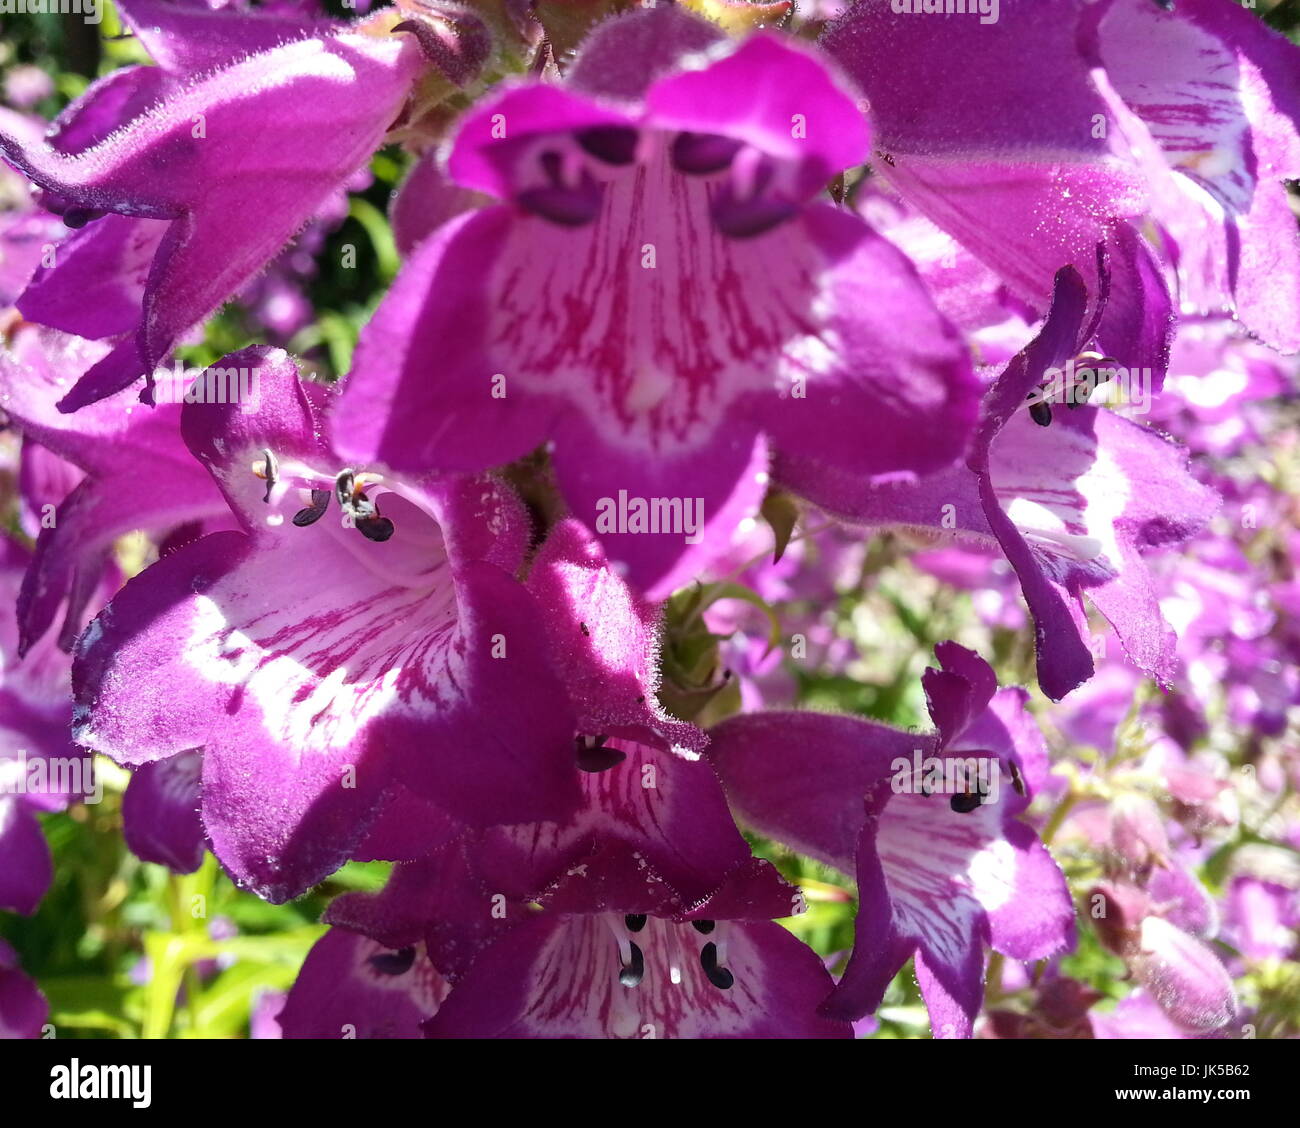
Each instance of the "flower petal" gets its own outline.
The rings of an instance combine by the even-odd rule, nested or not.
[[[420,1023],[433,1015],[450,988],[433,966],[421,944],[393,951],[370,939],[341,928],[332,928],[312,947],[278,1017],[285,1038],[420,1038]]]

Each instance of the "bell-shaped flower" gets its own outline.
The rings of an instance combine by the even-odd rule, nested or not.
[[[963,452],[973,422],[975,386],[965,349],[902,255],[853,213],[816,198],[835,175],[866,157],[866,121],[823,57],[769,32],[736,43],[674,6],[608,20],[592,33],[562,86],[536,79],[504,85],[464,116],[446,159],[451,180],[503,202],[456,216],[420,244],[361,337],[344,395],[355,424],[341,441],[348,457],[398,468],[478,469],[506,462],[549,442],[559,485],[574,515],[598,535],[635,585],[658,598],[726,549],[739,519],[756,511],[765,490],[769,448],[805,453],[866,479],[915,475],[948,465]]]
[[[284,900],[323,878],[352,854],[391,799],[407,791],[471,826],[558,816],[571,809],[578,791],[572,770],[574,722],[563,686],[553,672],[534,600],[516,579],[528,541],[528,521],[520,502],[499,483],[485,478],[383,477],[341,465],[326,433],[335,416],[315,409],[287,355],[255,347],[223,359],[224,370],[245,373],[252,399],[184,405],[181,425],[188,448],[217,482],[241,528],[202,537],[161,558],[124,587],[79,639],[74,670],[77,742],[133,766],[203,748],[202,815],[214,851],[235,876],[269,899]]]
[[[59,408],[70,412],[144,379],[147,400],[156,370],[183,336],[251,280],[379,147],[428,63],[416,35],[390,33],[394,19],[353,26],[322,23],[308,36],[280,25],[302,22],[211,14],[208,19],[163,3],[136,6],[145,42],[160,55],[163,66],[128,68],[94,84],[78,107],[61,121],[53,141],[31,146],[0,132],[0,152],[43,190],[43,203],[80,232],[60,245],[54,266],[36,276],[19,306],[29,319],[85,337],[110,340],[113,346],[64,396]]]
[[[778,479],[831,513],[862,524],[922,527],[998,546],[1015,570],[1035,624],[1039,684],[1050,698],[1059,699],[1092,676],[1093,643],[1083,604],[1084,594],[1112,625],[1131,663],[1168,684],[1176,668],[1175,635],[1161,613],[1156,586],[1144,560],[1145,553],[1184,541],[1205,526],[1218,507],[1218,497],[1190,475],[1185,451],[1165,437],[1111,411],[1074,400],[1052,404],[1065,375],[1095,329],[1084,322],[1088,299],[1081,278],[1069,267],[1059,274],[1053,308],[1035,340],[1011,361],[985,394],[980,427],[965,466],[909,483],[874,485],[832,473],[810,460],[781,459],[776,468]]]
[[[1020,689],[998,689],[992,669],[974,653],[950,642],[935,648],[943,669],[927,669],[923,681],[935,734],[912,734],[852,716],[778,711],[734,716],[712,729],[708,758],[716,767],[740,823],[857,878],[860,900],[852,955],[823,1012],[852,1020],[874,1011],[893,977],[911,956],[936,1037],[968,1037],[982,1001],[985,946],[1019,960],[1042,959],[1074,943],[1073,905],[1063,875],[1033,830],[1020,817],[1046,773],[1046,749]]]

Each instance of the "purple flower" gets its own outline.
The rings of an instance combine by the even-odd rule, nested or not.
[[[1100,1012],[1094,1009],[1088,1016],[1094,1039],[1123,1039],[1164,1040],[1238,1036],[1235,1031],[1212,1031],[1208,1033],[1193,1033],[1173,1021],[1146,989],[1139,987],[1122,1000],[1109,1012]]]
[[[25,288],[52,244],[66,231],[60,219],[36,204],[29,193],[25,178],[4,164],[0,164],[0,311],[12,305]],[[0,106],[0,132],[19,138],[29,144],[39,144],[43,123]]]
[[[388,802],[410,791],[471,826],[560,814],[574,802],[573,723],[564,689],[551,669],[536,604],[512,576],[522,562],[528,524],[518,500],[490,479],[375,476],[344,469],[326,437],[333,415],[316,410],[284,353],[255,348],[224,358],[222,369],[251,371],[256,403],[186,403],[181,416],[185,442],[220,487],[242,528],[204,536],[167,555],[127,584],[79,640],[74,671],[77,742],[132,766],[203,748],[203,822],[215,852],[236,877],[270,899],[284,900],[330,873],[360,844]]]
[[[756,862],[731,819],[719,783],[707,763],[674,757],[651,747],[621,740],[616,764],[583,774],[583,802],[571,820],[492,829],[463,838],[416,862],[400,865],[382,894],[347,894],[330,906],[329,921],[367,934],[390,949],[410,950],[418,944],[454,986],[425,1029],[434,1037],[682,1037],[849,1036],[848,1024],[818,1017],[815,1008],[834,985],[815,953],[770,919],[798,910],[799,897],[767,863]]]
[[[923,681],[936,734],[918,736],[854,717],[802,712],[773,712],[732,717],[711,730],[710,755],[741,823],[857,878],[860,894],[855,946],[840,983],[823,1008],[826,1013],[853,1019],[876,1010],[891,979],[911,956],[936,1036],[967,1037],[981,1003],[985,945],[1020,960],[1042,959],[1073,944],[1073,908],[1063,876],[1035,834],[1019,817],[1046,771],[1046,751],[1019,689],[997,690],[994,672],[976,654],[950,642],[935,648],[943,669],[926,671]]]
[[[20,659],[13,617],[0,615],[0,910],[29,914],[35,911],[52,881],[52,859],[37,817],[38,812],[61,810],[73,799],[95,794],[90,758],[72,743],[69,734],[70,658],[47,638]],[[0,605],[13,606],[21,579],[31,563],[31,554],[14,540],[0,536]]]
[[[178,873],[193,873],[202,862],[206,844],[200,814],[201,804],[202,754],[196,749],[162,759],[144,763],[135,768],[122,801],[123,835],[128,846],[139,859],[164,865]]]
[[[307,957],[277,1019],[284,1038],[420,1038],[422,1022],[433,1016],[450,987],[430,962],[422,945],[413,945],[394,950],[346,929],[332,928],[317,942]]]
[[[48,1017],[48,1004],[34,983],[21,971],[16,954],[4,940],[0,938],[0,1039],[19,1038],[33,1039],[40,1037]]]
[[[821,42],[866,93],[873,129],[874,169],[909,204],[955,238],[1006,283],[1014,295],[1042,314],[1050,306],[1056,272],[1067,263],[1077,269],[1096,303],[1110,290],[1109,308],[1099,328],[1103,350],[1132,366],[1163,370],[1168,344],[1170,300],[1158,257],[1127,222],[1146,210],[1141,174],[1112,152],[1094,123],[1106,121],[1107,105],[1093,84],[1077,41],[1085,0],[1064,0],[1051,6],[1029,3],[1006,4],[993,24],[961,15],[919,17],[895,11],[891,0],[861,0],[824,32]]]
[[[1225,929],[1237,950],[1248,960],[1287,960],[1292,958],[1297,948],[1297,930],[1300,926],[1300,893],[1294,888],[1247,874],[1240,874],[1232,879],[1227,895]]]
[[[19,305],[27,318],[85,337],[112,341],[113,349],[89,369],[59,403],[70,412],[144,379],[148,398],[154,371],[183,335],[252,279],[337,189],[369,158],[397,117],[425,63],[414,36],[326,24],[289,34],[284,18],[239,16],[137,1],[138,30],[163,66],[128,68],[97,82],[61,120],[52,141],[35,147],[0,133],[0,152],[44,190],[45,204],[78,231],[60,246],[55,266],[38,273]]]
[[[1083,595],[1111,622],[1132,664],[1168,683],[1175,669],[1175,636],[1163,619],[1144,553],[1185,539],[1209,521],[1218,500],[1187,473],[1185,454],[1172,442],[1109,411],[1085,405],[1024,407],[1052,370],[1061,370],[1092,335],[1082,322],[1087,300],[1079,275],[1066,267],[1060,274],[1052,311],[1036,339],[1007,366],[985,395],[979,432],[965,465],[914,483],[871,485],[831,471],[807,459],[782,458],[775,469],[780,480],[830,512],[863,523],[928,527],[998,545],[1014,568],[1035,623],[1040,687],[1056,701],[1085,681],[1094,672]],[[1045,409],[1045,419],[1030,414]]]
[[[46,634],[66,599],[66,610],[58,641],[67,650],[85,625],[87,610],[102,606],[91,602],[110,565],[114,541],[138,529],[161,537],[183,527],[216,529],[229,525],[227,507],[211,480],[186,449],[179,433],[180,403],[167,403],[149,411],[126,392],[107,398],[69,418],[54,408],[58,393],[106,354],[106,346],[60,333],[27,329],[17,336],[10,351],[0,354],[0,404],[24,438],[24,471],[40,449],[82,471],[79,482],[50,472],[29,476],[28,491],[38,544],[19,599],[20,652],[25,652]],[[59,491],[70,483],[73,487],[65,496]]]
[[[1300,51],[1247,8],[1214,0],[1180,0],[1172,12],[1146,0],[1112,0],[1095,6],[1085,17],[1083,43],[1108,111],[1107,134],[1116,153],[1128,158],[1144,176],[1149,212],[1166,235],[1166,248],[1177,270],[1181,302],[1187,312],[1216,313],[1230,311],[1266,343],[1286,352],[1300,351],[1300,240],[1284,182],[1300,175]]]
[[[947,465],[963,450],[972,419],[974,386],[963,347],[899,253],[854,215],[813,199],[833,176],[866,155],[867,125],[821,58],[774,35],[760,34],[735,45],[677,8],[633,13],[597,28],[561,86],[535,81],[515,83],[482,101],[462,121],[447,161],[454,182],[506,202],[454,218],[420,245],[361,338],[344,399],[357,424],[341,442],[349,458],[404,468],[476,469],[513,460],[549,440],[560,486],[575,516],[596,532],[637,586],[661,596],[725,548],[738,519],[755,511],[765,488],[769,446],[814,456],[865,479],[915,474]]]
[[[814,1007],[831,982],[815,953],[775,922],[734,920],[707,907],[700,911],[714,914],[685,921],[642,914],[594,913],[542,914],[502,937],[479,957],[424,1028],[430,1037],[815,1038],[850,1037],[849,1025],[815,1015]]]
[[[1224,1026],[1237,1015],[1237,1002],[1233,985],[1224,966],[1201,938],[1176,924],[1176,913],[1154,903],[1151,895],[1155,890],[1122,883],[1105,883],[1095,888],[1090,899],[1102,941],[1126,961],[1130,971],[1170,1020],[1186,1031],[1203,1034]]]

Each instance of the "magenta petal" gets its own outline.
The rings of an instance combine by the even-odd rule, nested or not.
[[[441,716],[393,710],[374,719],[374,740],[397,750],[431,745],[439,755],[402,755],[400,778],[461,820],[478,825],[557,818],[571,810],[578,796],[573,760],[573,718],[561,684],[552,671],[535,605],[513,579],[489,564],[469,564],[455,578],[462,611],[459,633],[446,658],[448,689],[434,698],[443,709]]]
[[[646,92],[646,117],[660,128],[724,136],[742,141],[771,156],[805,165],[811,182],[824,181],[839,171],[862,163],[869,153],[869,128],[846,84],[830,74],[824,62],[788,38],[761,32],[710,64],[660,79]]]
[[[87,476],[66,496],[41,497],[41,505],[54,505],[52,524],[42,521],[35,556],[25,576],[19,600],[20,648],[23,653],[48,631],[66,598],[68,602],[60,644],[68,647],[81,629],[85,607],[96,593],[114,540],[136,529],[158,534],[188,522],[219,519],[227,512],[211,482],[186,451],[179,435],[179,407],[173,403],[146,410],[128,393],[101,402],[69,418],[54,407],[61,388],[103,354],[103,346],[60,334],[43,331],[19,335],[12,354],[0,357],[0,388],[9,416],[26,437],[85,471]],[[141,489],[141,467],[148,467],[151,488]]]
[[[823,1005],[824,1012],[836,1017],[853,1020],[872,1013],[879,1007],[889,983],[916,950],[915,940],[896,925],[886,878],[873,842],[874,831],[861,823],[856,868],[850,871],[856,875],[859,903],[854,934],[854,945],[848,962],[833,993]]]
[[[914,951],[936,1031],[951,1023],[955,1037],[967,1035],[982,998],[983,947],[987,942],[1017,958],[1044,958],[1073,942],[1073,908],[1064,878],[1031,829],[1015,818],[1029,805],[1025,776],[1041,774],[1041,740],[1024,714],[1024,695],[1005,690],[993,695],[992,671],[974,654],[950,643],[938,648],[944,670],[926,672],[926,689],[940,737],[898,732],[858,718],[802,713],[773,713],[732,717],[711,730],[710,761],[717,766],[733,809],[748,827],[857,877],[860,901],[853,953],[824,1013],[855,1020],[878,1006],[891,979]]]
[[[132,332],[138,325],[151,265],[168,226],[165,221],[110,214],[69,235],[58,247],[55,267],[38,271],[18,302],[18,309],[29,321],[95,340]]]
[[[1143,202],[1138,175],[1117,163],[1039,168],[1001,162],[939,161],[926,158],[897,158],[889,180],[905,198],[996,272],[1019,298],[1041,312],[1051,301],[1053,276],[1063,263],[1074,266],[1088,281],[1090,291],[1097,288],[1095,247],[1107,236],[1109,218],[1127,218],[1142,212]],[[1076,204],[1069,212],[1061,215],[1058,204],[1064,190]]]
[[[539,135],[576,131],[591,127],[634,124],[632,114],[551,84],[522,83],[506,86],[480,102],[461,119],[446,164],[451,179],[459,185],[501,199],[511,197],[513,162],[522,145]]]
[[[727,930],[726,961],[736,983],[728,990],[719,989],[706,980],[700,964],[701,938],[691,926],[650,918],[634,939],[644,951],[644,974],[640,986],[631,989],[620,984],[619,948],[601,916],[545,916],[512,931],[483,952],[454,988],[425,1029],[430,1037],[565,1037],[588,1038],[850,1037],[849,1025],[817,1017],[814,1009],[832,983],[814,952],[774,922],[718,924]],[[680,982],[672,980],[675,966]]]
[[[579,52],[566,72],[567,82],[575,88],[601,98],[619,101],[640,100],[653,81],[665,72],[675,69],[687,59],[726,43],[719,28],[677,5],[656,6],[652,8],[633,8],[614,19],[605,20],[596,24],[581,43]]]
[[[432,1016],[450,988],[432,964],[422,944],[391,950],[373,940],[341,928],[332,928],[315,944],[306,959],[278,1017],[285,1038],[420,1038],[420,1023]]]
[[[39,535],[43,523],[48,524],[49,510],[45,507],[52,505],[72,492],[83,478],[82,472],[74,465],[34,441],[24,441],[21,446],[19,471],[20,526],[24,534],[33,539]]]
[[[578,713],[577,730],[585,735],[615,735],[688,755],[700,752],[707,740],[702,731],[669,716],[658,702],[659,672],[658,665],[661,607],[644,602],[612,570],[600,546],[581,524],[570,519],[553,527],[532,565],[527,583],[542,612],[555,666]]]
[[[407,861],[419,859],[464,832],[464,825],[431,802],[398,785],[389,788],[387,797],[376,819],[359,845],[354,849],[352,857],[360,861]]]
[[[1143,554],[1183,541],[1203,527],[1218,507],[1218,498],[1189,475],[1186,452],[1160,435],[1106,411],[1088,406],[1056,412],[1051,428],[1039,428],[1021,414],[1010,421],[993,444],[990,461],[991,486],[1001,512],[985,511],[991,525],[1002,525],[1001,542],[1018,573],[1041,632],[1045,626],[1054,638],[1040,635],[1047,649],[1040,652],[1040,682],[1051,697],[1070,691],[1073,676],[1053,668],[1066,661],[1067,638],[1050,624],[1063,610],[1076,622],[1081,639],[1088,638],[1079,600],[1085,593],[1113,626],[1133,664],[1168,684],[1174,672],[1174,634],[1164,620]]]
[[[1089,637],[1086,615],[1078,596],[1068,594],[1051,580],[1018,529],[1002,509],[987,477],[980,477],[980,488],[986,517],[1007,559],[1015,570],[1026,602],[1033,617],[1037,659],[1037,678],[1043,693],[1056,702],[1092,676],[1094,665],[1092,654],[1085,640]]]
[[[442,844],[420,860],[397,866],[383,889],[377,893],[348,893],[336,899],[325,913],[326,922],[361,932],[394,949],[423,943],[434,965],[451,981],[457,981],[487,943],[532,919],[537,910],[527,904],[512,900],[483,883],[471,861],[475,837],[468,835]]]
[[[916,952],[915,963],[916,979],[930,1017],[932,1036],[937,1039],[963,1039],[971,1036],[975,1019],[983,1002],[983,961],[981,956],[972,973],[970,952],[961,971],[955,974],[941,963],[932,964],[923,948]]]
[[[124,21],[160,68],[182,78],[229,64],[254,53],[271,50],[293,40],[327,34],[343,26],[335,21],[311,18],[301,14],[260,9],[238,10],[232,7],[215,9],[181,0],[123,0],[117,7]]]
[[[826,205],[814,205],[800,219],[808,243],[824,256],[818,298],[826,333],[837,344],[830,356],[811,348],[806,361],[794,347],[787,376],[794,383],[763,403],[760,416],[782,454],[819,460],[863,477],[933,472],[956,460],[964,451],[977,416],[979,391],[965,347],[953,327],[940,315],[905,257],[853,215]],[[895,332],[901,323],[910,327],[902,339]]]
[[[152,373],[181,335],[251,279],[318,208],[370,155],[393,121],[422,65],[417,45],[406,35],[389,39],[343,33],[320,39],[304,39],[249,57],[213,73],[164,100],[165,111],[141,116],[86,151],[68,156],[51,149],[23,149],[0,137],[9,158],[38,184],[83,209],[172,221],[153,258],[134,347],[125,344],[94,368],[61,405],[68,412]],[[242,213],[248,217],[233,239],[228,216]],[[288,117],[277,109],[287,97],[302,111]],[[242,205],[252,194],[260,204],[252,214]],[[356,89],[366,89],[366,98],[354,98]]]
[[[1194,1033],[1206,1033],[1224,1026],[1237,1014],[1238,1004],[1233,983],[1222,963],[1208,946],[1160,917],[1150,916],[1141,922],[1139,937],[1129,961],[1135,977],[1176,1024]]]
[[[611,441],[581,418],[571,417],[558,428],[554,462],[561,487],[575,515],[588,527],[595,529],[613,566],[637,589],[653,599],[663,599],[727,553],[739,522],[756,516],[767,488],[768,447],[752,427],[723,424],[696,448],[677,457],[648,458]]]
[[[1075,940],[1072,897],[1059,866],[1031,828],[1023,823],[1007,821],[1003,829],[1011,854],[1001,859],[1007,895],[1001,904],[989,902],[990,946],[1015,960],[1039,960],[1072,948]]]
[[[973,152],[1040,152],[1059,160],[1082,159],[1105,153],[1105,144],[1079,125],[1106,108],[1089,81],[1087,64],[1076,49],[1076,31],[1083,0],[1064,0],[1051,9],[1035,4],[1007,3],[991,23],[974,14],[918,16],[877,0],[854,4],[823,35],[821,43],[861,85],[869,101],[879,147],[888,153],[901,148],[930,154],[968,156]],[[963,96],[973,73],[980,75],[983,96],[979,101]]]
[[[1275,347],[1291,353],[1300,347],[1300,240],[1282,182],[1300,174],[1300,51],[1250,11],[1205,0],[1189,0],[1171,14],[1137,0],[1118,0],[1100,10],[1098,23],[1086,45],[1105,76],[1101,92],[1111,100],[1117,135],[1148,178],[1152,216],[1172,240],[1185,304],[1203,310],[1231,309],[1248,328]]]
[[[456,185],[446,178],[441,168],[438,151],[432,148],[416,162],[393,196],[389,211],[396,246],[403,256],[409,257],[422,242],[444,224],[465,212],[489,205],[494,201],[480,193]]]
[[[123,832],[128,846],[141,860],[166,865],[176,873],[193,873],[202,862],[205,845],[199,810],[202,754],[191,750],[166,759],[141,765],[134,771],[122,801]]]
[[[157,66],[137,65],[123,67],[95,80],[80,97],[73,100],[54,120],[48,140],[51,147],[64,154],[80,153],[101,143],[126,122],[136,119],[161,99],[171,86],[175,78]]]
[[[1150,246],[1131,223],[1117,223],[1106,244],[1107,263],[1110,279],[1106,305],[1096,331],[1098,346],[1135,375],[1150,376],[1148,395],[1160,391],[1167,367],[1177,317],[1161,263]]]
[[[731,819],[721,787],[709,763],[686,761],[643,745],[614,741],[626,759],[606,771],[582,774],[583,804],[571,820],[489,830],[474,848],[475,860],[489,888],[518,900],[529,900],[557,885],[562,888],[546,893],[549,906],[573,899],[585,911],[686,913],[736,878],[742,878],[751,861],[750,850]],[[792,903],[790,890],[782,884],[778,910],[787,914]],[[563,888],[565,877],[580,874],[576,899]],[[625,882],[627,858],[635,859],[633,879]],[[654,886],[647,903],[647,886]]]
[[[87,479],[57,506],[58,524],[42,530],[19,600],[19,619],[22,627],[24,651],[49,629],[63,600],[71,594],[64,646],[81,631],[86,604],[94,594],[115,540],[134,530],[158,531],[213,515],[214,507],[210,486],[188,473],[174,477],[163,475],[152,492],[124,492],[122,479]]]
[[[49,886],[53,875],[51,854],[36,816],[21,800],[9,795],[0,795],[0,909],[28,915],[34,912]],[[0,758],[0,771],[4,770],[5,760]]]
[[[351,423],[338,439],[340,453],[356,461],[377,460],[398,469],[422,470],[432,465],[461,470],[503,464],[541,444],[558,407],[526,397],[510,365],[495,367],[488,353],[491,317],[489,278],[512,221],[505,208],[493,208],[456,218],[421,244],[362,333],[340,407]]]
[[[1095,251],[1114,219],[1140,215],[1147,205],[1140,175],[1109,153],[1106,139],[1094,135],[1093,123],[1107,120],[1107,105],[1092,82],[1076,37],[1086,6],[1079,0],[1065,0],[1051,11],[1040,5],[1008,4],[992,24],[970,14],[935,18],[895,12],[885,3],[856,3],[823,35],[822,43],[862,86],[868,100],[881,173],[904,198],[996,272],[1022,300],[1041,310],[1049,304],[1054,273],[1064,264],[1073,264],[1096,290]],[[974,75],[983,93],[978,103],[965,96]]]
[[[860,831],[864,821],[863,796],[892,774],[890,764],[900,756],[910,761],[914,750],[932,748],[934,737],[903,732],[857,718],[810,712],[774,712],[733,716],[711,729],[707,757],[717,770],[733,809],[743,824],[852,875]]]
[[[74,655],[73,687],[77,708],[74,738],[83,746],[109,754],[125,764],[139,765],[204,745],[227,712],[238,705],[238,685],[199,678],[187,660],[184,642],[192,636],[196,620],[195,600],[241,565],[250,554],[249,538],[234,532],[222,532],[203,538],[168,555],[127,583],[81,637]],[[171,686],[168,696],[140,693],[140,687],[154,683],[154,678]]]
[[[36,986],[21,970],[15,952],[4,940],[0,938],[0,1039],[34,1039],[42,1036],[49,1014],[48,1004]]]
[[[986,711],[997,689],[997,680],[994,671],[977,653],[950,641],[936,644],[935,652],[942,669],[927,668],[922,677],[928,711],[947,746],[962,736],[969,726]]]
[[[255,716],[247,706],[237,714],[239,727],[210,739],[203,753],[203,825],[215,853],[238,882],[274,904],[286,901],[320,881],[346,862],[375,819],[385,784],[385,769],[347,747],[330,749],[295,762],[266,730],[269,718]]]

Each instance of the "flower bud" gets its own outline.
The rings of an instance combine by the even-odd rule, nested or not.
[[[1143,922],[1151,913],[1151,903],[1142,889],[1124,882],[1106,882],[1095,886],[1089,895],[1092,916],[1099,939],[1111,951],[1127,958],[1136,951]]]
[[[1158,863],[1168,854],[1169,846],[1160,811],[1150,799],[1132,794],[1119,797],[1110,807],[1110,846],[1114,853],[1130,872],[1136,871]]]
[[[1223,965],[1207,946],[1163,919],[1149,916],[1141,925],[1138,952],[1129,959],[1130,969],[1170,1019],[1190,1032],[1205,1033],[1222,1027],[1234,1017],[1237,1005],[1232,983]]]

